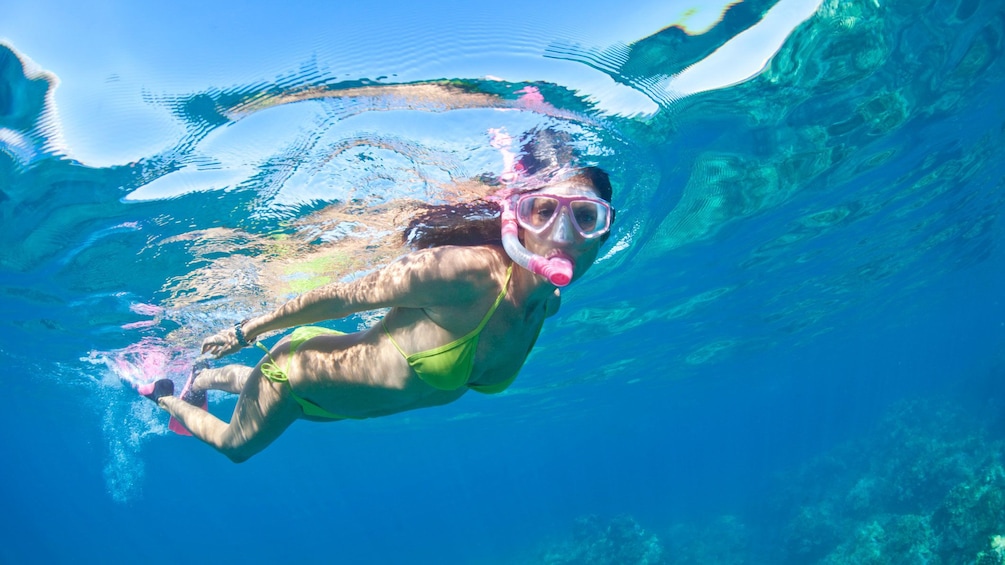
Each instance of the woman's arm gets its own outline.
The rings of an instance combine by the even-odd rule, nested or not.
[[[478,298],[480,287],[491,283],[491,263],[494,255],[485,248],[471,247],[439,247],[409,254],[376,271],[349,283],[332,283],[305,293],[289,301],[270,313],[249,319],[240,324],[240,328],[248,342],[252,342],[260,335],[285,328],[345,317],[353,313],[387,307],[402,307],[421,308],[446,304],[455,304]],[[235,328],[229,328],[203,341],[202,351],[218,357],[241,350]]]

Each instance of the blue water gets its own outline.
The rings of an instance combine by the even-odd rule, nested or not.
[[[640,3],[635,11],[589,2],[562,9],[514,3],[515,14],[540,14],[499,25],[500,12],[442,4],[428,12],[291,6],[280,14],[217,8],[147,12],[123,5],[92,13],[56,2],[0,8],[0,352],[6,376],[0,422],[1,563],[290,563],[1005,563],[1005,255],[1003,248],[1005,13],[1000,2],[739,2],[706,30],[683,31],[663,5]],[[183,380],[202,337],[312,287],[376,267],[403,252],[395,236],[415,201],[442,202],[473,197],[465,180],[502,171],[487,132],[496,127],[516,135],[542,126],[569,131],[585,158],[613,175],[618,222],[601,258],[586,278],[568,289],[514,386],[501,396],[467,396],[448,406],[362,422],[297,423],[264,452],[238,466],[196,441],[169,433],[166,416],[121,384],[164,376]],[[770,44],[765,65],[747,66],[740,56]],[[233,398],[211,397],[212,412],[228,415]],[[349,331],[373,322],[366,314],[339,323]],[[712,63],[736,42],[724,68]],[[706,88],[683,79],[703,71]],[[778,25],[779,12],[806,14]]]

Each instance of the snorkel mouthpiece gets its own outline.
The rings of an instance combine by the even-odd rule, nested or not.
[[[518,236],[518,225],[515,213],[508,198],[502,200],[502,241],[504,249],[512,260],[525,269],[533,273],[544,277],[553,285],[557,287],[563,287],[569,284],[572,278],[574,265],[571,259],[564,255],[560,255],[546,258],[528,251],[520,242]]]
[[[535,273],[543,276],[548,279],[550,283],[558,287],[563,287],[567,285],[571,282],[573,271],[573,265],[571,261],[564,257],[554,257],[547,259],[540,256],[535,256],[531,259],[530,266],[530,270]]]

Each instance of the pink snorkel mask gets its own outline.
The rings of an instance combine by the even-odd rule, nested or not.
[[[519,240],[518,234],[519,230],[517,218],[510,198],[502,198],[502,243],[505,250],[511,259],[520,266],[535,274],[545,277],[550,283],[558,287],[563,287],[571,283],[574,267],[572,259],[562,254],[547,259],[539,255],[532,253],[525,248]]]
[[[566,238],[571,237],[573,229],[582,239],[595,239],[609,232],[611,216],[611,207],[602,200],[581,196],[563,196],[534,192],[502,199],[502,240],[504,248],[513,261],[530,271],[548,279],[551,284],[559,287],[566,286],[571,281],[574,267],[571,258],[560,252],[548,258],[529,252],[520,242],[518,236],[519,227],[537,234],[558,230],[559,237]]]

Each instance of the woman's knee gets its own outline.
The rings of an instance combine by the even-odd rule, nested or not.
[[[235,463],[242,463],[263,450],[284,432],[291,422],[273,420],[268,424],[255,430],[249,434],[245,434],[233,429],[233,422],[229,427],[228,432],[222,442],[217,447],[218,451]]]
[[[227,457],[233,462],[237,464],[243,463],[252,457],[258,451],[249,451],[241,447],[237,448],[221,448],[219,451]]]
[[[234,422],[232,421],[221,440],[216,446],[218,451],[235,463],[241,463],[246,461],[266,447],[272,441],[260,441],[264,438],[258,437],[259,433],[254,433],[247,435],[235,428]]]
[[[289,396],[289,384],[273,382],[259,373],[253,373],[239,400],[231,420],[217,445],[219,451],[236,463],[243,462],[264,449],[282,434],[301,414],[299,405]]]

